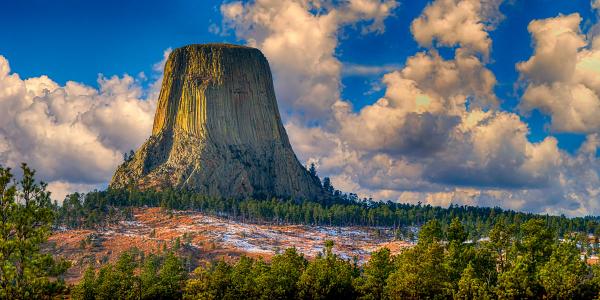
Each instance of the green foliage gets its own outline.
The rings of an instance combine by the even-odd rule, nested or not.
[[[520,255],[513,261],[505,272],[499,275],[498,282],[496,289],[497,295],[499,299],[529,299],[533,298],[539,290],[538,289],[539,284],[536,277],[536,273],[534,272],[533,263],[530,257],[522,255]]]
[[[449,278],[454,290],[458,289],[457,285],[469,263],[474,260],[475,250],[472,244],[466,244],[467,236],[463,226],[456,217],[451,223],[447,231],[447,244],[445,256],[447,270]]]
[[[448,227],[447,239],[449,243],[461,244],[463,243],[467,240],[468,236],[467,232],[466,232],[464,227],[461,223],[459,218],[454,218],[450,224],[449,229]]]
[[[464,232],[448,232],[448,239],[463,238],[475,240],[489,235],[491,239],[501,239],[511,235],[511,230],[532,219],[542,220],[546,227],[555,228],[557,236],[564,236],[567,232],[600,233],[600,224],[597,217],[569,218],[562,216],[543,216],[504,210],[497,208],[475,207],[451,205],[447,208],[419,204],[415,205],[389,202],[377,202],[366,199],[359,200],[355,194],[343,194],[332,187],[329,181],[326,177],[323,181],[324,187],[330,191],[331,200],[321,203],[310,201],[301,201],[278,199],[261,200],[253,199],[221,199],[186,191],[165,190],[161,191],[146,191],[115,189],[68,195],[62,207],[57,208],[56,224],[73,228],[93,228],[104,227],[119,221],[132,218],[132,207],[161,207],[168,209],[193,210],[227,217],[243,222],[349,226],[384,226],[398,229],[404,238],[410,238],[413,233],[409,227],[421,226],[431,220],[437,220],[442,229],[446,230],[451,221],[458,219]],[[497,224],[505,224],[496,230],[497,238],[490,231]]]
[[[390,250],[386,248],[383,248],[372,253],[370,259],[363,269],[362,276],[355,279],[354,284],[356,290],[359,296],[358,299],[382,299],[384,295],[384,289],[389,275],[394,271],[394,267]]]
[[[184,282],[187,277],[187,273],[184,268],[181,259],[171,252],[169,252],[163,257],[151,254],[146,258],[140,273],[139,280],[142,299],[181,299],[183,287]]]
[[[470,262],[464,270],[458,283],[458,290],[454,298],[457,299],[490,299],[494,298],[493,294],[490,287],[485,280],[483,280],[479,277],[471,263]]]
[[[507,266],[508,251],[513,242],[515,238],[515,234],[516,228],[515,224],[507,225],[504,219],[500,219],[493,227],[489,234],[490,241],[486,245],[495,255],[498,259],[498,269],[500,273],[504,272]]]
[[[396,271],[390,275],[387,281],[386,291],[387,295],[390,299],[446,299],[452,295],[452,289],[448,270],[444,262],[444,246],[438,241],[433,240],[429,242],[420,243],[416,246],[401,253],[396,259]]]
[[[72,291],[72,296],[74,299],[91,300],[96,299],[96,276],[95,271],[93,267],[89,266],[86,270],[83,277],[79,283],[79,284],[74,287]]]
[[[443,237],[443,233],[440,222],[434,219],[429,221],[421,227],[419,234],[418,242],[422,244],[428,244],[441,241]]]
[[[538,267],[550,258],[553,248],[555,234],[552,229],[548,228],[543,220],[539,219],[534,219],[526,222],[521,225],[522,240],[518,245],[523,253],[529,257],[536,268]]]
[[[598,296],[600,288],[600,268],[587,267],[579,257],[579,253],[597,253],[595,248],[587,241],[587,233],[595,233],[599,228],[596,218],[572,218],[526,214],[492,208],[480,208],[452,205],[448,208],[359,200],[353,196],[339,194],[325,178],[323,183],[340,202],[318,203],[307,201],[218,199],[183,191],[143,192],[132,190],[114,190],[70,195],[58,212],[57,223],[71,227],[85,227],[96,222],[104,226],[132,216],[131,206],[159,206],[169,209],[189,209],[211,214],[225,215],[237,221],[319,225],[358,225],[395,227],[402,237],[409,237],[414,233],[409,226],[420,226],[418,244],[395,256],[385,249],[375,252],[370,260],[360,267],[335,255],[332,250],[333,244],[327,241],[322,255],[309,262],[292,248],[266,262],[245,257],[233,264],[222,261],[210,263],[196,270],[187,281],[180,262],[174,263],[173,276],[161,277],[167,259],[148,256],[139,275],[130,285],[141,290],[142,299],[177,297],[188,299],[286,299],[299,298],[322,299],[336,298],[387,299],[508,299],[531,298],[568,298],[591,299]],[[113,278],[118,269],[116,265],[101,269],[95,277],[94,294],[98,295],[106,288],[112,295],[120,291],[108,289],[111,284],[98,284]],[[558,237],[569,236],[569,231],[578,231],[577,244],[559,242]],[[180,247],[189,237],[173,241],[173,247]]]
[[[97,274],[91,266],[86,271],[82,280],[73,288],[72,295],[73,299],[97,300],[104,299],[181,299],[183,288],[187,275],[179,258],[170,252],[164,256],[150,255],[142,261],[141,257],[131,250],[121,254],[115,264],[108,264],[100,268]]]
[[[131,254],[127,252],[124,252],[114,265],[107,265],[101,268],[94,284],[94,289],[95,299],[136,299],[139,293],[139,283],[134,275],[134,271],[136,268],[136,264]]]
[[[579,256],[598,253],[598,246],[588,240],[588,233],[596,234],[599,229],[597,217],[573,218],[543,216],[505,211],[495,208],[477,208],[462,206],[438,207],[365,201],[351,195],[342,195],[331,186],[331,194],[339,200],[327,203],[305,201],[217,199],[182,191],[142,192],[131,190],[115,190],[69,195],[61,208],[52,205],[45,184],[36,182],[33,171],[23,164],[23,175],[20,181],[15,181],[9,169],[0,168],[0,299],[31,299],[56,297],[65,291],[62,276],[69,264],[57,260],[40,249],[50,234],[52,222],[69,227],[105,226],[132,217],[132,206],[161,206],[168,209],[190,209],[216,214],[225,214],[240,221],[313,224],[394,226],[400,232],[410,226],[421,226],[417,245],[393,256],[387,248],[376,251],[362,267],[333,253],[333,241],[327,241],[322,254],[309,262],[294,249],[288,249],[272,258],[270,262],[244,257],[232,264],[224,261],[213,262],[196,269],[189,280],[182,260],[173,253],[165,251],[163,255],[143,255],[136,251],[124,252],[115,263],[87,269],[81,281],[70,290],[72,299],[373,299],[598,299],[600,289],[600,266],[588,266]],[[191,236],[173,240],[174,249],[186,244]],[[85,240],[81,244],[84,250],[91,241]],[[570,237],[565,242],[558,237]],[[401,236],[413,234],[410,230]]]
[[[232,286],[231,274],[233,269],[233,267],[223,261],[219,261],[212,264],[208,267],[196,269],[191,279],[187,281],[184,294],[184,299],[205,299],[209,300],[224,299],[235,299],[231,286]]]
[[[50,193],[46,191],[46,184],[35,181],[35,172],[23,164],[21,168],[24,174],[19,182],[15,181],[10,169],[0,167],[0,299],[28,299],[61,293],[64,287],[64,283],[60,275],[65,272],[68,266],[66,262],[55,261],[50,254],[41,252],[41,246],[47,239],[51,232],[51,227],[54,217],[54,213],[50,199]]]
[[[541,283],[547,295],[547,298],[554,299],[573,299],[577,297],[577,293],[581,283],[585,281],[585,278],[588,274],[588,270],[585,264],[580,258],[580,253],[576,246],[573,242],[565,242],[554,246],[554,250],[549,259],[540,269],[539,275]]]
[[[580,257],[581,250],[575,241],[562,241],[541,222],[534,220],[524,222],[517,228],[508,229],[497,226],[492,230],[493,239],[473,242],[467,240],[462,223],[455,220],[444,230],[437,221],[429,221],[421,231],[422,240],[414,246],[394,255],[386,248],[373,252],[369,260],[360,266],[335,254],[332,241],[325,241],[323,252],[309,262],[293,248],[276,255],[268,262],[243,256],[235,262],[214,261],[196,269],[188,280],[181,261],[172,252],[163,256],[149,255],[143,261],[133,254],[124,253],[115,264],[102,267],[97,273],[90,269],[86,271],[83,280],[72,290],[74,299],[277,299],[597,299],[600,289],[600,266],[589,267]],[[504,269],[499,269],[502,262]]]
[[[354,297],[354,291],[352,286],[352,282],[355,274],[355,270],[349,261],[344,260],[334,254],[332,248],[334,243],[327,241],[325,247],[323,254],[319,256],[310,262],[298,281],[299,297],[303,299],[348,299]]]
[[[281,254],[275,255],[269,263],[243,256],[236,263],[232,265],[222,261],[215,262],[205,267],[198,268],[187,282],[183,299],[292,299],[296,298],[309,299],[351,299],[354,295],[352,281],[357,274],[353,265],[348,261],[342,259],[333,253],[330,243],[328,244],[322,255],[309,263],[294,249],[288,249]]]
[[[269,267],[261,276],[257,278],[257,285],[260,291],[262,299],[292,299],[298,294],[297,283],[305,270],[308,263],[302,254],[298,253],[295,248],[287,248],[284,252],[273,257]]]
[[[176,299],[180,298],[184,282],[187,277],[187,274],[183,266],[182,260],[171,252],[169,252],[164,261],[159,273],[159,281],[157,286],[160,287],[157,293],[148,298],[170,299],[171,298]]]

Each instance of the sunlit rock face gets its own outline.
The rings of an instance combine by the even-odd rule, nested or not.
[[[159,189],[172,188],[193,190],[207,195],[230,198],[259,197],[321,199],[322,191],[317,178],[312,177],[298,161],[291,147],[280,117],[274,92],[271,73],[267,60],[259,50],[247,47],[223,44],[188,45],[173,51],[165,65],[164,76],[151,137],[135,154],[131,160],[119,166],[109,186],[116,188],[132,186],[142,189]]]

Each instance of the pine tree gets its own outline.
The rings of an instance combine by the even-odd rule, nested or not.
[[[187,277],[187,275],[182,262],[174,253],[170,252],[166,255],[159,273],[159,279],[158,284],[160,293],[152,298],[165,299],[179,299],[181,298],[183,286]]]
[[[354,271],[352,266],[349,262],[342,259],[333,253],[332,249],[333,245],[333,241],[327,241],[322,255],[310,262],[298,281],[299,297],[302,299],[350,299],[354,297],[354,291],[352,284]]]
[[[314,163],[311,163],[309,169],[308,168],[309,173],[313,178],[317,178],[317,176],[316,167]]]
[[[386,280],[394,269],[390,250],[386,248],[383,248],[372,253],[368,263],[364,266],[363,275],[355,280],[354,284],[359,295],[359,299],[382,299],[384,295],[384,289],[386,284]]]
[[[583,282],[588,273],[586,265],[580,258],[580,254],[574,242],[565,242],[557,244],[547,263],[540,268],[539,275],[541,283],[546,293],[546,297],[550,299],[573,299],[578,298],[576,293]]]
[[[86,270],[82,279],[73,289],[72,295],[73,299],[80,300],[96,300],[96,279],[95,272],[94,268],[90,265]]]
[[[308,263],[302,254],[298,253],[295,248],[287,248],[284,252],[273,257],[269,268],[257,281],[262,297],[266,299],[282,299],[291,299],[295,298],[298,292],[297,288],[297,284]]]
[[[62,291],[64,284],[59,275],[65,272],[68,265],[64,262],[55,261],[50,254],[41,252],[41,246],[47,239],[51,232],[51,226],[54,219],[54,212],[49,193],[46,189],[47,184],[35,181],[35,171],[31,170],[26,164],[22,164],[23,175],[21,180],[15,183],[10,169],[0,167],[0,298],[24,299],[35,298],[56,294]],[[50,282],[48,276],[59,276],[59,281]]]
[[[471,263],[470,262],[463,272],[459,282],[458,283],[458,291],[454,298],[457,299],[472,300],[479,299],[483,300],[488,299],[492,299],[494,298],[489,287],[486,282],[480,279],[477,275]]]

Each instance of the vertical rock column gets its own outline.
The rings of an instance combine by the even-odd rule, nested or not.
[[[279,114],[268,62],[259,50],[247,47],[223,44],[188,45],[173,51],[165,65],[165,70],[151,137],[136,153],[133,159],[120,166],[114,176],[110,186],[116,188],[134,185],[141,189],[183,188],[214,196],[238,198],[251,197],[268,198],[266,197],[319,199],[323,196],[319,181],[310,176],[293,152]]]

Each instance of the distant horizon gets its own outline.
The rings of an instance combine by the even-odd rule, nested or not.
[[[355,0],[322,4],[318,1],[188,1],[158,2],[110,1],[99,3],[68,1],[54,3],[38,0],[6,2],[0,16],[10,26],[0,31],[0,165],[17,169],[21,162],[28,163],[48,185],[54,200],[61,201],[67,193],[105,189],[125,153],[138,149],[150,134],[166,58],[172,50],[190,44],[224,43],[256,47],[269,59],[280,113],[294,151],[304,167],[314,162],[320,178],[329,177],[337,189],[376,200],[447,207],[451,204],[488,207],[543,214],[574,216],[600,216],[600,38],[600,1],[579,0],[489,1],[470,0],[442,1]]]

